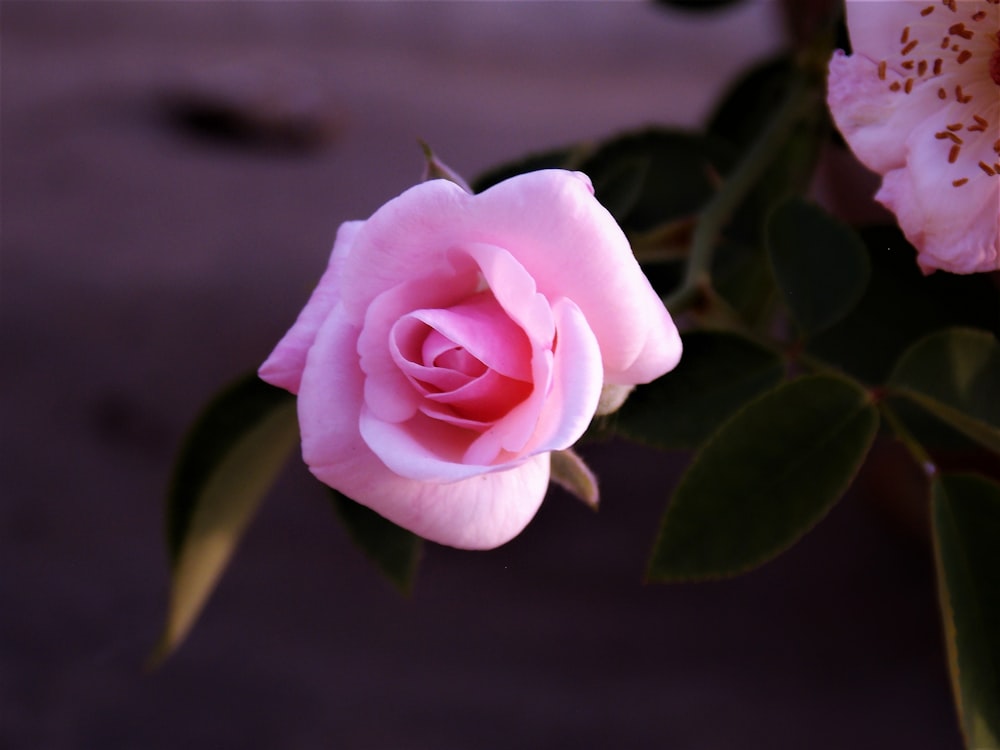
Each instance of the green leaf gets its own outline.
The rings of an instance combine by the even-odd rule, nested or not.
[[[678,366],[668,374],[647,385],[639,386],[611,418],[614,429],[626,437],[663,448],[691,448],[700,444],[728,418],[747,402],[777,384],[784,373],[783,363],[778,355],[739,335],[723,332],[697,331],[683,334],[684,351]]]
[[[741,149],[748,147],[761,131],[785,97],[797,68],[790,56],[783,55],[763,61],[743,74],[731,84],[715,107],[707,123],[707,131],[725,138]]]
[[[768,252],[772,270],[782,295],[799,326],[807,333],[813,333],[829,327],[842,318],[858,303],[867,285],[870,273],[866,247],[860,238],[849,228],[834,219],[819,207],[793,197],[781,203],[773,212],[768,220],[766,232]]]
[[[196,422],[180,453],[167,504],[167,543],[171,561],[171,587],[165,629],[150,661],[155,664],[167,656],[185,637],[216,584],[250,520],[298,441],[298,430],[293,396],[266,384],[253,375],[240,380],[212,401]]]
[[[969,475],[941,475],[932,482],[932,515],[939,591],[951,679],[966,745],[971,750],[1000,748],[1000,542],[1000,486],[981,477]]]
[[[678,218],[694,215],[714,192],[719,176],[725,173],[732,164],[733,150],[719,139],[689,132],[659,128],[650,128],[618,136],[605,142],[578,167],[592,178],[597,199],[609,209],[628,234],[645,232]]]
[[[331,489],[331,496],[335,511],[352,539],[387,578],[404,594],[409,594],[412,590],[422,550],[422,539],[391,522],[372,510]]]
[[[811,353],[874,385],[884,383],[898,359],[910,345],[932,332],[951,326],[973,326],[1000,335],[1000,296],[988,274],[959,275],[939,272],[924,277],[915,262],[916,252],[896,226],[868,228],[860,233],[868,248],[872,273],[869,285],[859,304],[843,320],[809,340],[808,348]]]
[[[765,246],[765,221],[775,206],[788,197],[804,193],[808,186],[830,126],[822,94],[823,84],[810,75],[789,56],[781,56],[764,62],[736,81],[725,94],[709,121],[708,132],[730,144],[736,152],[750,153],[773,126],[775,114],[797,101],[795,115],[786,132],[770,153],[768,161],[731,215],[713,261],[711,270],[713,287],[753,330],[771,320],[778,293],[767,260]]]
[[[823,375],[800,378],[770,391],[738,412],[709,439],[686,471],[665,514],[649,569],[649,579],[657,581],[699,580],[736,575],[763,564],[793,544],[826,514],[851,483],[870,447],[878,428],[878,413],[868,393],[849,380]]]
[[[812,179],[816,164],[831,127],[825,103],[825,80],[817,77],[789,54],[767,59],[733,83],[716,108],[707,124],[708,132],[724,139],[740,151],[747,151],[762,134],[777,111],[796,88],[802,85],[809,94],[803,98],[804,106],[771,162],[757,180],[755,186],[735,214],[727,233],[729,238],[750,246],[760,243],[765,219],[779,202],[788,197],[805,193]]]
[[[1000,453],[1000,342],[990,333],[976,329],[954,328],[932,334],[915,343],[901,357],[888,382],[892,394],[906,397],[949,425],[987,448]]]

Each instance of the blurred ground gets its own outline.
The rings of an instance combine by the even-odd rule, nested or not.
[[[0,6],[2,37],[0,366],[0,748],[7,750],[90,748],[628,748],[808,750],[960,748],[945,675],[927,550],[895,531],[858,498],[849,498],[787,555],[750,576],[711,585],[646,587],[640,581],[660,513],[682,463],[616,446],[589,450],[605,491],[598,515],[554,491],[527,532],[499,551],[477,554],[429,547],[413,599],[397,597],[346,539],[317,488],[296,464],[272,495],[190,640],[159,673],[140,671],[163,615],[167,569],[161,542],[161,502],[176,444],[205,397],[228,380],[258,363],[292,320],[321,269],[338,223],[364,216],[415,181],[421,169],[418,136],[467,175],[526,152],[653,122],[693,125],[706,113],[722,81],[775,46],[774,5],[759,3],[717,16],[694,18],[635,4],[4,2]],[[271,110],[302,112],[331,130],[284,133],[283,148],[196,138],[171,123],[162,105],[168,92],[194,98],[207,90],[242,100],[272,90]]]

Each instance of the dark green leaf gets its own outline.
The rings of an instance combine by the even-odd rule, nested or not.
[[[889,380],[890,392],[908,398],[965,435],[1000,454],[1000,342],[988,331],[960,328],[940,331],[921,339],[903,354]]]
[[[806,91],[802,98],[803,106],[796,121],[746,199],[735,214],[727,233],[730,238],[749,245],[759,244],[764,220],[778,203],[789,196],[803,194],[810,183],[821,150],[831,128],[824,98],[825,82],[810,73],[786,54],[763,62],[735,82],[719,103],[708,123],[709,132],[726,140],[740,151],[747,151],[762,134],[779,108],[797,87]]]
[[[951,678],[967,748],[1000,748],[1000,542],[1000,486],[983,478],[969,475],[942,475],[932,483],[932,515],[940,598]]]
[[[986,274],[958,275],[938,272],[928,276],[922,275],[915,261],[916,252],[896,227],[877,227],[860,233],[868,248],[872,274],[868,288],[858,305],[846,318],[809,341],[809,351],[870,383],[883,383],[900,356],[910,345],[931,332],[951,326],[973,326],[1000,334],[1000,295]]]
[[[728,88],[710,116],[707,126],[709,132],[727,139],[739,148],[746,148],[756,138],[785,97],[797,69],[790,57],[783,55],[762,62],[745,73]]]
[[[723,241],[719,243],[712,269],[713,284],[717,292],[739,316],[752,331],[772,320],[772,313],[777,303],[778,292],[768,264],[766,250],[762,244],[744,244]]]
[[[382,573],[403,593],[411,593],[422,549],[422,539],[389,521],[374,511],[348,498],[335,490],[331,490],[332,501],[337,514],[350,536]]]
[[[596,197],[610,210],[627,233],[644,232],[675,219],[695,214],[711,195],[719,178],[732,164],[733,151],[719,140],[688,132],[657,128],[650,128],[617,137],[602,144],[598,150],[578,167],[590,176],[594,184]]]
[[[164,632],[152,658],[155,663],[166,657],[186,635],[221,575],[261,500],[273,483],[298,440],[298,432],[294,399],[287,393],[274,388],[251,376],[240,381],[213,400],[196,423],[180,455],[168,501],[168,544],[172,562],[170,599]]]
[[[659,581],[697,580],[736,575],[763,564],[793,544],[820,520],[846,490],[867,454],[878,427],[878,413],[868,393],[853,382],[829,376],[811,376],[779,386],[736,413],[706,442],[684,475],[666,512],[650,565],[649,579]]]
[[[791,198],[778,205],[768,220],[766,235],[770,264],[783,298],[801,328],[805,333],[813,333],[829,327],[842,318],[856,305],[864,293],[870,273],[867,251],[863,242],[852,230],[830,216],[819,207],[797,198]]]
[[[664,448],[690,448],[699,445],[724,421],[748,401],[777,384],[784,373],[783,362],[776,354],[738,335],[723,332],[700,331],[683,334],[684,351],[679,364],[673,371],[651,383],[637,388],[610,421],[616,431],[627,437]]]
[[[218,471],[220,466],[238,447],[247,434],[276,411],[289,414],[294,424],[294,396],[284,390],[272,386],[262,381],[254,373],[239,379],[217,395],[200,414],[187,435],[176,462],[167,502],[166,524],[167,546],[172,563],[176,563],[182,544],[188,533],[192,517],[197,509],[201,491]]]
[[[770,317],[777,297],[775,283],[769,271],[764,244],[765,220],[776,205],[789,196],[802,194],[809,184],[829,126],[822,95],[822,83],[814,80],[786,55],[766,61],[741,78],[728,90],[709,121],[709,132],[731,144],[736,151],[748,153],[773,125],[775,114],[793,101],[798,103],[795,119],[729,221],[712,263],[712,278],[715,289],[752,329]]]

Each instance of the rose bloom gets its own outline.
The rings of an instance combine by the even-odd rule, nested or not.
[[[426,539],[462,548],[492,548],[516,536],[535,514],[548,488],[551,451],[566,449],[580,437],[596,412],[603,385],[614,391],[653,380],[673,368],[681,355],[680,339],[671,318],[637,264],[622,230],[595,198],[590,180],[583,174],[550,169],[514,177],[475,196],[443,178],[421,183],[384,205],[366,221],[346,222],[339,230],[327,269],[298,319],[258,371],[263,380],[297,394],[304,461],[321,481]]]
[[[1000,197],[1000,50],[998,46],[999,0],[848,0],[846,17],[854,54],[835,53],[829,68],[828,101],[834,120],[859,160],[884,177],[876,199],[894,212],[905,235],[919,251],[917,261],[926,274],[937,268],[961,274],[999,269]]]

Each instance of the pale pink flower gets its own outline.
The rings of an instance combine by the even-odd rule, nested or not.
[[[894,212],[905,235],[918,250],[918,263],[925,273],[940,269],[962,274],[1000,269],[1000,91],[999,0],[847,0],[847,22],[854,54],[836,53],[830,63],[828,101],[835,122],[859,160],[884,177],[876,199]]]
[[[582,435],[598,408],[603,388],[645,383],[674,368],[682,348],[672,320],[637,264],[622,230],[594,197],[590,180],[583,174],[551,169],[514,177],[474,196],[452,182],[438,179],[417,185],[382,207],[366,221],[344,223],[339,230],[327,270],[298,319],[259,370],[262,379],[297,394],[304,460],[318,479],[417,534],[440,543],[467,548],[492,548],[516,536],[536,513],[549,485],[550,452],[568,448]]]

